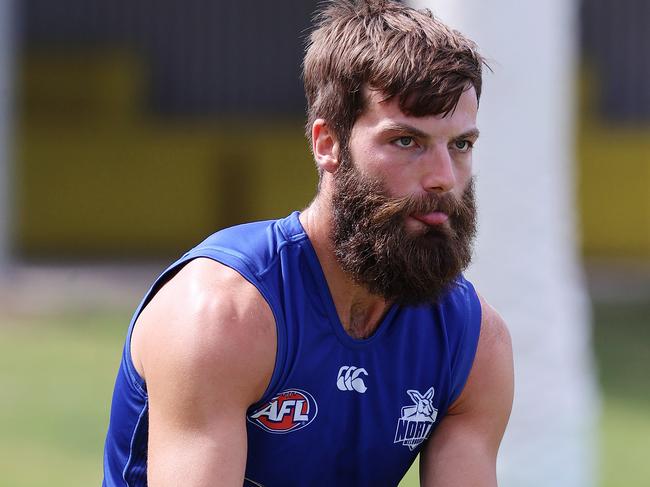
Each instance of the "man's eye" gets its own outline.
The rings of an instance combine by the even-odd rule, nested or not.
[[[405,136],[406,137],[400,137],[400,138],[396,140],[397,145],[404,148],[408,148],[413,146],[414,145],[414,141],[413,137],[409,137]]]
[[[462,152],[467,152],[472,149],[473,145],[469,140],[458,140],[454,142],[454,147],[457,151]]]

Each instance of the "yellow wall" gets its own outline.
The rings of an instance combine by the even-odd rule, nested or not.
[[[579,207],[582,224],[581,230],[584,254],[591,256],[626,258],[650,257],[650,123],[645,127],[608,124],[598,114],[594,107],[595,78],[585,75],[581,85],[583,100],[581,105],[577,144],[579,166],[578,171]]]
[[[53,59],[49,56],[32,55],[24,67],[22,116],[18,138],[17,154],[19,163],[16,172],[17,248],[26,255],[93,256],[164,255],[183,251],[219,227],[253,219],[278,217],[307,204],[314,193],[316,174],[302,132],[302,120],[269,124],[232,121],[226,124],[176,122],[164,123],[144,117],[139,109],[142,80],[137,63],[130,57],[115,52],[91,57],[78,53]]]

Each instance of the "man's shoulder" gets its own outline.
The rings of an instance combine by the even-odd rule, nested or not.
[[[240,333],[244,329],[256,326],[265,326],[273,321],[273,316],[267,303],[257,288],[234,269],[212,259],[199,257],[188,262],[156,295],[147,308],[159,308],[169,320],[180,320],[186,323],[184,329],[191,333],[209,335],[215,327],[226,328],[233,333]]]
[[[472,282],[461,275],[455,282],[449,293],[446,296],[446,302],[451,306],[470,313],[476,317],[480,317],[481,338],[494,336],[499,342],[510,342],[510,338],[508,328],[503,318],[500,314],[473,285]]]
[[[188,263],[158,291],[140,315],[132,337],[132,356],[134,364],[147,382],[148,368],[166,366],[160,363],[162,356],[168,364],[174,364],[174,369],[187,376],[197,376],[213,367],[223,367],[226,362],[232,365],[244,359],[252,367],[265,371],[272,362],[276,347],[275,322],[269,306],[258,290],[238,272],[225,265],[208,258],[196,258]],[[266,383],[253,389],[263,392]]]
[[[163,294],[162,289],[159,293],[162,299],[168,299],[174,303],[174,308],[180,312],[190,313],[194,316],[212,321],[217,320],[227,315],[230,321],[237,319],[243,319],[255,310],[262,310],[269,307],[257,288],[252,284],[236,269],[210,258],[202,257],[197,257],[188,262],[166,285],[169,289],[167,295]]]
[[[483,296],[477,293],[481,308],[481,340],[485,348],[492,350],[493,353],[511,352],[512,346],[510,334],[508,327],[505,321],[498,311],[491,305],[487,301]]]
[[[257,350],[262,362],[275,353],[277,344],[275,318],[279,304],[277,294],[280,272],[269,272],[277,268],[278,254],[287,243],[301,240],[303,232],[296,212],[287,218],[249,223],[227,228],[215,233],[186,253],[163,273],[146,295],[134,325],[131,340],[131,356],[136,370],[146,379],[146,361],[155,361],[159,350],[164,350],[171,342],[174,348],[169,354],[181,353],[180,359],[187,359],[189,368],[202,363],[218,366],[215,362],[235,351],[234,361],[246,356],[246,349]]]
[[[462,292],[470,301],[469,307],[475,308],[471,313],[478,326],[477,356],[475,362],[479,354],[481,354],[489,356],[493,354],[512,354],[512,346],[510,334],[508,327],[504,319],[498,311],[488,302],[484,296],[469,283],[469,281],[463,280],[469,286]]]
[[[506,323],[499,313],[481,295],[477,293],[481,308],[480,334],[475,357],[467,383],[460,397],[450,410],[453,414],[469,409],[499,411],[504,427],[512,404],[513,384],[513,371],[512,342]]]

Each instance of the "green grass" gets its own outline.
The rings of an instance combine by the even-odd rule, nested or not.
[[[603,487],[647,487],[650,476],[650,403],[650,302],[633,305],[600,305],[595,308],[594,342],[603,394],[603,407],[601,423],[601,478]]]
[[[45,319],[16,320],[0,324],[0,485],[14,487],[56,486],[77,487],[99,485],[104,437],[107,425],[112,388],[130,312],[105,312]],[[650,325],[650,303],[633,305],[600,305],[595,308],[594,342],[603,394],[601,433],[601,487],[643,487],[650,476]],[[400,485],[404,487],[418,486],[416,465]]]
[[[647,487],[650,477],[650,410],[647,406],[607,397],[605,402],[604,415],[602,419],[601,466],[602,487]]]
[[[100,484],[103,446],[103,438],[106,431],[112,386],[120,357],[119,353],[129,315],[117,313],[62,318],[47,320],[33,320],[5,323],[0,327],[0,458],[0,485],[15,487],[42,486],[87,486]]]

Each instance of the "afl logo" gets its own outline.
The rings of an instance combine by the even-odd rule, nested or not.
[[[280,434],[288,433],[305,427],[311,423],[316,417],[318,410],[316,402],[311,394],[298,389],[290,389],[280,393],[252,413],[247,416],[247,420],[265,430],[271,433]]]

